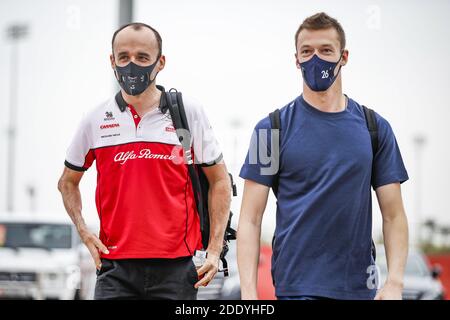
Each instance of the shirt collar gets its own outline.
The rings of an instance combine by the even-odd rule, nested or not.
[[[162,92],[160,101],[158,109],[159,108],[163,114],[167,111],[168,107],[166,101],[166,92],[164,87],[160,85],[156,85],[157,88]],[[121,112],[124,112],[128,106],[128,104],[124,99],[120,90],[115,96],[115,100]]]

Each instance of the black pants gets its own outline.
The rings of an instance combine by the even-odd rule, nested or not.
[[[94,298],[96,300],[125,299],[123,300],[136,299],[159,299],[182,300],[196,300],[198,289],[194,289],[194,285],[198,280],[196,269],[191,257],[184,257],[173,259],[132,259],[116,260],[102,259],[102,264],[101,268],[97,273],[97,279]]]

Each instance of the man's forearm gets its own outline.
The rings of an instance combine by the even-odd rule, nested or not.
[[[387,219],[383,219],[383,227],[384,241],[388,266],[388,277],[386,281],[388,283],[403,286],[403,276],[408,253],[408,227],[406,215],[403,211],[401,214],[393,215],[393,218]]]
[[[223,245],[224,235],[230,212],[231,192],[229,179],[222,179],[211,184],[209,193],[210,223],[210,236],[208,248],[208,251],[215,254],[220,255]]]
[[[242,295],[242,299],[249,299],[253,300],[257,299],[257,278],[260,247],[260,241],[261,227],[249,221],[241,219],[239,225],[237,239],[237,254],[241,288]]]
[[[61,193],[63,200],[64,205],[66,210],[77,229],[80,235],[85,232],[86,232],[87,228],[86,224],[82,216],[82,205],[81,194],[78,186],[68,183],[61,182],[58,184],[58,188]]]

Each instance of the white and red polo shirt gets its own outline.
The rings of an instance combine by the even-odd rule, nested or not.
[[[192,184],[183,157],[183,151],[174,129],[163,92],[159,107],[149,112],[140,118],[132,106],[127,104],[120,93],[101,105],[84,117],[74,138],[67,151],[65,165],[72,170],[85,171],[95,162],[97,170],[96,204],[100,220],[100,239],[111,253],[101,256],[111,259],[142,258],[173,258],[192,255],[194,251],[202,248],[199,219],[193,194]],[[192,137],[191,148],[197,163],[206,166],[213,165],[221,161],[222,153],[202,106],[192,99],[182,96]]]

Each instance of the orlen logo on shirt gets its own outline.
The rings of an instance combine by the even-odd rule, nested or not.
[[[111,124],[105,124],[100,126],[100,129],[107,129],[111,128],[120,127],[119,123],[115,123]]]
[[[173,161],[176,157],[177,156],[173,155],[153,154],[150,149],[142,149],[139,154],[134,153],[134,151],[123,152],[119,152],[119,153],[115,155],[114,160],[115,162],[119,162],[121,165],[125,164],[128,160],[141,159],[150,159],[165,160],[169,160]]]

